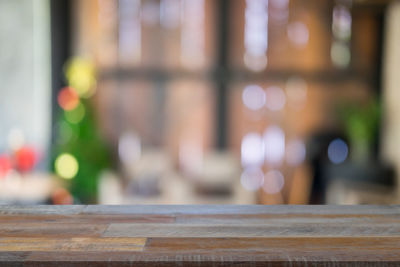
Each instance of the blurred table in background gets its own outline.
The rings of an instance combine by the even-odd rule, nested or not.
[[[99,204],[154,204],[193,204],[257,204],[257,196],[254,192],[248,191],[241,185],[238,178],[230,187],[230,191],[225,194],[206,194],[196,191],[196,186],[192,183],[183,177],[181,177],[177,174],[171,174],[167,177],[164,178],[164,183],[168,183],[167,185],[161,184],[161,190],[159,193],[152,195],[144,195],[136,194],[128,190],[121,185],[121,179],[109,173],[102,177],[99,194]]]
[[[58,183],[57,180],[53,179],[52,175],[45,173],[40,173],[20,174],[17,172],[12,171],[4,178],[0,180],[0,204],[8,204],[12,203],[23,204],[41,204],[45,203],[50,199],[52,194],[57,187]]]

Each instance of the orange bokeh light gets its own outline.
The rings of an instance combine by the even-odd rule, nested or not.
[[[79,103],[79,96],[77,92],[71,87],[65,87],[59,92],[58,97],[58,103],[62,109],[67,110],[72,110],[76,108]]]
[[[16,163],[18,170],[22,171],[23,172],[31,171],[34,167],[37,161],[37,156],[34,149],[30,147],[25,146],[16,151],[15,155]]]
[[[53,204],[58,205],[69,205],[73,204],[73,198],[72,196],[66,189],[62,188],[57,188],[52,194],[52,196],[51,196]]]

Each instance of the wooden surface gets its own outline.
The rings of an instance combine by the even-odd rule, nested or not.
[[[0,266],[400,266],[400,206],[0,206]]]

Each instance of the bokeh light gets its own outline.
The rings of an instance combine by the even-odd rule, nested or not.
[[[118,154],[121,161],[125,164],[129,165],[134,163],[140,158],[141,154],[141,141],[138,135],[135,134],[130,132],[127,132],[122,135],[119,140],[118,147]]]
[[[265,193],[270,194],[276,194],[280,192],[283,188],[284,184],[284,178],[283,174],[279,171],[275,170],[270,170],[265,174],[264,179],[263,189]]]
[[[66,189],[62,188],[58,188],[56,189],[55,189],[51,196],[52,201],[54,205],[72,205],[73,203],[73,198],[71,194]]]
[[[308,44],[309,38],[309,30],[307,26],[307,25],[302,22],[293,22],[288,25],[287,30],[287,34],[290,41],[296,46],[300,48],[304,47]]]
[[[346,68],[350,63],[351,58],[351,54],[349,46],[347,44],[340,42],[335,42],[332,44],[331,51],[331,58],[332,62],[336,67],[341,68]]]
[[[244,62],[246,66],[246,67],[253,71],[258,72],[264,70],[267,66],[268,61],[266,55],[263,55],[255,56],[247,52],[246,52],[244,56]]]
[[[301,164],[305,159],[306,155],[306,148],[305,144],[301,140],[295,139],[290,141],[289,141],[286,148],[286,161],[289,165],[293,166],[297,166]]]
[[[245,106],[251,110],[255,111],[261,109],[264,105],[266,101],[266,95],[264,91],[260,86],[256,85],[250,85],[245,87],[242,94],[242,99]]]
[[[283,160],[285,155],[285,135],[282,129],[278,126],[274,125],[267,128],[264,134],[265,156],[265,161],[270,164],[272,165],[276,165],[280,164]]]
[[[67,121],[73,124],[77,124],[77,123],[81,122],[85,115],[85,108],[83,104],[82,103],[78,103],[78,104],[74,109],[70,110],[65,110],[64,114]]]
[[[245,65],[251,70],[256,71],[260,71],[266,68],[267,64],[268,35],[268,0],[246,0],[245,17],[244,42],[245,49],[244,60]]]
[[[69,85],[74,88],[77,93],[80,97],[87,98],[93,95],[95,88],[96,83],[95,68],[91,61],[80,58],[74,58],[67,63],[66,70],[66,75]]]
[[[24,146],[17,150],[15,154],[15,158],[17,169],[24,172],[31,171],[34,167],[37,161],[37,155],[35,149],[31,147],[27,146]]]
[[[286,101],[286,96],[283,90],[279,87],[275,86],[270,86],[272,87],[269,87],[265,90],[266,100],[265,104],[268,109],[272,111],[278,111],[283,109],[285,105]]]
[[[79,169],[79,165],[77,160],[76,159],[73,155],[67,153],[63,153],[58,156],[55,161],[55,170],[57,175],[65,179],[70,179],[74,178],[77,174]]]
[[[264,160],[264,144],[263,139],[261,135],[257,133],[247,133],[243,138],[241,144],[241,156],[242,166],[259,166],[263,164]]]
[[[352,18],[349,10],[346,6],[340,5],[336,5],[333,10],[332,25],[332,31],[335,38],[342,40],[349,40],[351,36],[351,30]]]
[[[347,159],[348,153],[348,146],[345,141],[339,138],[332,140],[328,147],[328,157],[331,162],[335,164],[339,164],[343,162]]]
[[[79,101],[79,96],[75,90],[71,87],[65,87],[59,92],[58,96],[57,101],[58,99],[58,103],[62,109],[66,110],[68,110],[66,111],[75,109],[78,105],[80,100]]]
[[[289,16],[289,0],[269,0],[270,8],[270,17],[272,22],[277,25],[284,25],[287,23]]]
[[[260,168],[258,167],[248,167],[250,168],[245,168],[241,176],[240,181],[242,185],[246,190],[251,191],[255,191],[259,189],[262,186],[264,182],[264,174]]]

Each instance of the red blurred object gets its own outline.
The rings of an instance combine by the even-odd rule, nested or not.
[[[36,153],[34,149],[32,147],[24,146],[23,147],[16,151],[15,157],[16,165],[17,169],[24,172],[31,171],[34,167],[36,163],[37,159]]]
[[[53,204],[58,205],[69,205],[73,204],[73,199],[72,195],[65,189],[63,188],[59,188],[55,190],[52,195],[52,200]]]
[[[11,158],[7,155],[3,155],[5,154],[1,155],[0,156],[0,178],[4,177],[12,168],[12,163]]]
[[[65,110],[72,110],[76,108],[79,103],[79,96],[75,90],[71,87],[65,87],[59,92],[58,97],[58,102],[62,109],[63,108]]]

